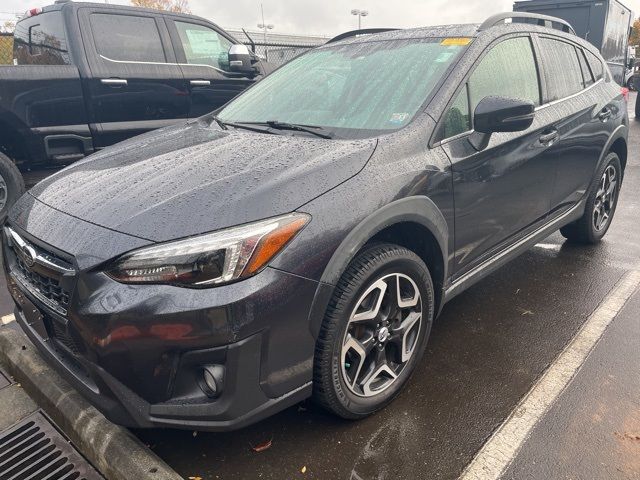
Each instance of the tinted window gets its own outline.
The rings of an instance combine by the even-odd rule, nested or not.
[[[584,84],[585,88],[590,86],[594,84],[595,82],[589,66],[582,50],[578,51],[578,56],[582,71],[584,79]]]
[[[488,52],[471,76],[469,82],[469,88],[471,99],[471,111],[474,111],[479,102],[487,96],[500,96],[534,102],[535,105],[540,105],[540,94],[538,73],[530,39],[526,37],[521,37],[503,41]]]
[[[164,63],[166,60],[160,36],[155,20],[149,17],[143,17],[107,14],[91,14],[91,26],[97,50],[100,55],[110,60],[125,61],[134,61]]]
[[[391,40],[364,42],[355,44],[337,44],[313,50],[284,65],[231,102],[219,115],[224,121],[243,122],[265,122],[270,120],[339,129],[349,129],[355,132],[337,132],[342,135],[367,136],[372,131],[398,130],[409,123],[419,111],[436,85],[465,48],[463,44],[451,44],[440,39],[422,39],[418,40]]]
[[[446,139],[471,130],[471,128],[468,95],[466,85],[459,94],[448,112],[444,122],[442,135],[439,137]]]
[[[604,68],[601,60],[595,55],[588,51],[587,52],[587,57],[596,81],[600,80],[600,79],[604,78]]]
[[[60,12],[51,12],[49,13],[41,14],[20,22],[16,26],[14,37],[14,56],[19,65],[62,65],[71,64],[67,48],[67,44],[63,21]]]
[[[188,64],[208,65],[217,68],[224,69],[228,69],[228,52],[233,43],[212,29],[204,26],[181,22],[175,22],[186,58]]]
[[[553,101],[565,98],[578,92],[583,89],[583,82],[582,71],[579,63],[576,49],[572,44],[548,38],[540,38],[542,55],[545,67],[545,77],[547,85],[547,101]]]

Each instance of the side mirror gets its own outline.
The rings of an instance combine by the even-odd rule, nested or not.
[[[487,134],[502,132],[518,132],[526,130],[532,125],[535,117],[535,107],[532,102],[496,96],[490,96],[484,98],[477,106],[474,113],[474,128],[476,132]]]
[[[229,59],[229,71],[246,74],[255,74],[256,70],[253,64],[253,58],[247,46],[245,45],[238,44],[236,45],[232,45],[228,53]]]

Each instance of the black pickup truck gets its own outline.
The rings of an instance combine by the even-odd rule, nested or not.
[[[58,0],[55,5],[29,11],[16,27],[14,41],[14,66],[0,66],[0,219],[4,218],[8,208],[24,191],[23,172],[58,168],[76,161],[97,150],[141,133],[206,114],[218,108],[270,72],[270,67],[217,25],[196,16],[105,4],[80,3]]]

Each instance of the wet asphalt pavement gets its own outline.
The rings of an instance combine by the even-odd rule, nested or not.
[[[448,304],[435,324],[426,355],[406,390],[388,409],[369,419],[355,423],[338,420],[310,403],[297,406],[258,424],[238,432],[218,434],[155,430],[134,432],[183,476],[219,479],[406,479],[457,478],[479,449],[505,419],[625,273],[640,266],[640,123],[632,122],[629,160],[617,215],[605,241],[597,247],[571,246],[557,233]],[[622,478],[640,478],[638,445],[624,435],[640,435],[640,382],[625,382],[625,376],[639,377],[637,338],[639,333],[640,297],[631,301],[609,331],[563,399],[539,425],[508,472],[508,478]],[[625,449],[628,464],[601,468],[619,448]],[[588,429],[585,419],[594,420],[594,411],[604,404],[603,419],[613,415],[618,421],[596,423]],[[10,301],[5,288],[0,288],[0,314],[11,313]],[[608,360],[624,370],[619,378],[609,378],[603,362]],[[271,441],[271,447],[259,454],[252,447]],[[565,421],[571,425],[569,430],[561,428]],[[559,460],[548,461],[555,454]]]

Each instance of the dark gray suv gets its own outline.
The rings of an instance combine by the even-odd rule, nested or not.
[[[558,229],[572,242],[599,243],[612,223],[627,158],[628,115],[625,98],[598,52],[560,20],[523,14],[492,17],[485,24],[426,28],[347,37],[312,51],[287,64],[217,112],[195,121],[151,133],[106,149],[40,183],[14,206],[4,229],[5,268],[20,324],[47,359],[112,420],[128,425],[226,430],[243,426],[311,397],[342,417],[356,419],[372,414],[397,396],[422,357],[434,319],[448,300]]]

